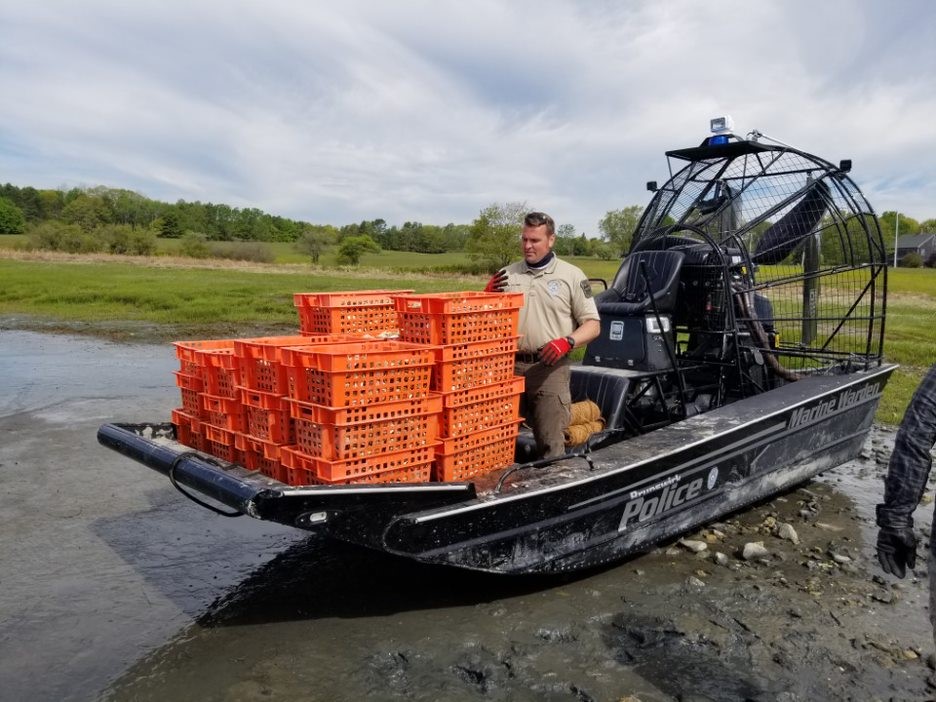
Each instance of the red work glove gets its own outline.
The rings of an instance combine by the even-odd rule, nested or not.
[[[500,270],[489,280],[483,292],[503,292],[507,286],[508,276],[507,272],[503,270]]]
[[[541,348],[539,352],[539,357],[542,362],[548,365],[553,365],[571,351],[572,345],[567,338],[557,338],[550,341]]]

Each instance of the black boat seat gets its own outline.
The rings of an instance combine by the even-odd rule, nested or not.
[[[660,314],[673,312],[676,301],[681,267],[684,259],[684,252],[671,250],[647,250],[632,253],[623,263],[609,289],[596,297],[596,303],[600,315],[623,316],[632,316],[645,314],[655,308]]]
[[[596,372],[573,367],[572,371],[571,390],[572,401],[577,402],[587,399],[597,404],[601,410],[601,416],[605,424],[605,429],[618,429],[624,427],[624,411],[626,403],[626,399],[631,382],[631,378],[616,374]]]
[[[681,274],[684,269],[685,254],[680,250],[648,250],[633,251],[623,263],[610,288],[596,297],[596,303],[600,318],[600,332],[598,337],[588,344],[583,362],[586,365],[623,368],[634,370],[658,371],[671,368],[673,364],[671,349],[676,345],[672,317],[680,300]],[[660,315],[659,326],[653,326],[645,320]]]

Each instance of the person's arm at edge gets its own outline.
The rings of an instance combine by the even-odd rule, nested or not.
[[[936,415],[936,364],[933,364],[916,390],[906,410],[898,432],[885,479],[884,502],[877,507],[878,525],[903,526],[912,523],[912,515],[923,495],[931,468],[930,452],[934,435],[934,419]]]

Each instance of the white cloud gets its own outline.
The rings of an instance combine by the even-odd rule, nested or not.
[[[380,216],[394,223],[468,221],[492,201],[523,200],[591,234],[605,211],[646,201],[644,182],[667,176],[663,150],[697,144],[704,136],[708,118],[729,111],[743,131],[754,127],[832,160],[853,158],[854,176],[877,210],[898,209],[921,219],[936,215],[936,168],[927,158],[935,143],[933,78],[936,66],[931,5],[924,1],[881,6],[867,1],[678,2],[349,2],[331,5],[284,0],[265,2],[122,3],[91,0],[82,3],[6,4],[0,11],[0,168],[9,182],[40,187],[96,183],[136,189],[154,198],[224,202],[313,221],[339,224]]]

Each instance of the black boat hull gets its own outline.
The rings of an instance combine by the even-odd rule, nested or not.
[[[284,487],[234,467],[207,460],[170,443],[156,444],[131,428],[105,424],[99,433],[100,442],[172,477],[176,483],[203,493],[242,513],[290,525],[425,562],[499,573],[539,573],[572,571],[618,560],[788,489],[859,455],[893,365],[843,375],[814,376],[597,450],[585,457],[569,458],[548,466],[521,470],[509,475],[500,489],[464,483],[451,484]]]
[[[879,399],[893,366],[849,376],[813,377],[721,408],[594,452],[594,469],[582,468],[560,476],[555,485],[504,496],[492,502],[442,508],[424,514],[400,516],[387,528],[383,548],[425,561],[506,573],[557,572],[591,567],[627,556],[792,487],[858,455],[872,423]]]

